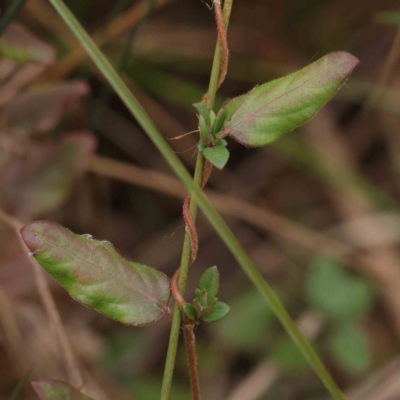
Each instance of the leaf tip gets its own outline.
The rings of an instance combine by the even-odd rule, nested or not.
[[[26,225],[20,229],[20,234],[23,241],[28,248],[31,252],[35,251],[35,247],[33,238],[34,236],[30,231],[29,227],[33,223],[29,223],[31,224]]]
[[[20,233],[21,237],[25,244],[31,252],[35,252],[35,251],[39,250],[40,245],[40,241],[37,239],[37,235],[35,233],[36,230],[45,226],[45,225],[49,225],[53,223],[49,221],[36,221],[30,223],[26,225],[20,229]]]
[[[348,68],[351,72],[360,62],[360,60],[352,54],[345,51],[338,51],[331,54],[331,57],[337,61],[342,63],[343,61]]]

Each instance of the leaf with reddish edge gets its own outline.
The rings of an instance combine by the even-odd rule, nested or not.
[[[28,224],[21,229],[21,235],[23,240],[40,265],[58,281],[69,293],[76,300],[87,306],[92,308],[115,320],[128,325],[144,326],[156,321],[168,310],[168,305],[171,293],[170,280],[166,275],[152,268],[123,259],[115,250],[110,242],[92,239],[89,235],[77,235],[54,222],[46,221],[39,221]]]
[[[8,125],[14,130],[27,135],[47,133],[56,126],[64,114],[70,111],[78,103],[80,98],[87,96],[90,92],[89,86],[86,82],[77,80],[51,85],[36,87],[16,97],[4,108],[3,113],[8,121]]]
[[[71,191],[75,182],[85,171],[91,156],[94,152],[96,147],[96,138],[88,132],[77,132],[66,135],[57,143],[50,142],[31,144],[23,156],[16,156],[7,162],[0,173],[0,207],[22,219],[30,220],[34,217],[54,210],[61,206]]]
[[[48,65],[53,63],[55,60],[55,51],[51,46],[31,35],[27,30],[20,25],[15,23],[11,23],[6,30],[0,37],[0,56],[17,62],[27,63],[34,62]]]
[[[32,382],[33,387],[40,400],[93,400],[93,399],[83,394],[76,389],[63,382],[55,380],[41,380]]]
[[[358,59],[346,52],[336,52],[329,54],[310,65],[296,72],[284,77],[267,83],[257,87],[248,93],[228,101],[222,109],[225,113],[225,120],[222,131],[216,137],[221,138],[229,135],[242,144],[253,147],[263,146],[276,140],[285,133],[295,129],[313,117],[336,93],[345,82],[352,71],[358,63]]]

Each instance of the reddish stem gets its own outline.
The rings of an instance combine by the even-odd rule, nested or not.
[[[183,316],[183,328],[184,338],[188,360],[189,373],[191,385],[191,388],[193,396],[193,400],[200,400],[200,390],[197,366],[196,341],[194,332],[194,328],[195,322],[188,319],[183,310],[183,306],[185,305],[185,301],[181,294],[179,290],[178,284],[179,274],[179,270],[177,270],[174,275],[171,282],[171,287],[172,293],[180,308],[182,312]]]
[[[220,73],[218,83],[218,87],[220,87],[224,80],[227,74],[229,58],[229,52],[226,32],[224,24],[223,19],[221,4],[221,0],[214,0],[214,7],[217,26],[220,41],[221,49],[221,62]]]
[[[197,256],[199,244],[198,243],[198,236],[196,228],[192,218],[190,214],[190,206],[191,196],[187,196],[184,202],[183,209],[183,214],[186,226],[189,233],[190,238],[191,242],[191,254],[190,265],[193,264]],[[201,187],[204,188],[208,181],[210,177],[212,170],[212,164],[208,161],[206,161],[203,172],[203,176],[202,183]]]
[[[188,360],[190,379],[193,400],[200,400],[200,389],[198,373],[197,364],[196,341],[194,331],[194,324],[192,323],[190,324],[184,324],[183,327],[184,339],[185,341]]]
[[[187,196],[185,199],[183,207],[183,214],[186,226],[187,229],[190,237],[191,243],[191,253],[190,264],[191,266],[194,262],[197,256],[198,248],[198,236],[196,228],[193,220],[190,214],[190,208],[191,196]]]
[[[179,268],[175,273],[171,281],[171,289],[173,297],[174,297],[178,304],[181,310],[183,311],[183,307],[185,303],[185,301],[181,294],[178,286],[179,272]]]

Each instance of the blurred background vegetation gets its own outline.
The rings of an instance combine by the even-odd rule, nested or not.
[[[305,126],[264,149],[246,149],[230,141],[231,159],[224,171],[214,171],[209,184],[209,196],[314,346],[350,400],[394,400],[400,398],[400,205],[400,78],[399,72],[400,18],[394,1],[317,0],[299,1],[235,0],[228,37],[231,57],[227,79],[218,95],[217,108],[228,98],[301,67],[331,51],[346,49],[362,61],[338,96]],[[43,305],[31,261],[23,251],[9,217],[24,224],[34,219],[52,219],[79,233],[87,233],[112,242],[123,256],[154,267],[172,276],[179,263],[184,231],[181,209],[185,191],[173,176],[163,159],[106,83],[46,0],[0,1],[0,399],[7,399],[29,370],[31,379],[69,379],[63,355],[53,321]],[[216,37],[214,18],[208,0],[65,0],[70,8],[104,51],[166,138],[170,139],[196,129],[197,119],[192,103],[200,101],[207,88]],[[187,299],[191,299],[202,271],[217,264],[223,281],[219,297],[232,308],[225,320],[197,328],[200,376],[205,400],[310,400],[327,399],[327,393],[207,222],[199,215],[200,252],[190,274]],[[48,278],[60,315],[89,392],[95,399],[152,400],[159,396],[170,325],[169,316],[147,328],[124,327],[74,302],[58,284]],[[184,347],[179,348],[172,399],[190,399]],[[195,133],[169,143],[193,171],[197,138]],[[28,385],[20,398],[35,399]]]

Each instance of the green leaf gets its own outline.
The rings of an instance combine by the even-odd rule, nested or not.
[[[76,389],[60,381],[54,380],[42,380],[32,382],[33,387],[40,400],[93,400],[93,399],[83,394]]]
[[[209,128],[203,116],[200,115],[199,118],[199,128],[201,136],[203,142],[206,142],[208,138],[209,134]],[[200,144],[201,146],[201,143]]]
[[[197,110],[199,113],[199,115],[203,117],[209,128],[211,128],[210,111],[207,107],[206,104],[200,102],[198,103],[194,103],[193,105]]]
[[[203,291],[197,288],[195,291],[195,301],[199,302],[201,298],[203,295]]]
[[[227,147],[228,143],[226,140],[222,139],[221,139],[217,141],[217,146],[223,147]]]
[[[226,304],[222,302],[218,301],[214,306],[213,304],[214,311],[211,312],[202,316],[202,320],[205,322],[214,322],[219,320],[226,316],[230,309],[230,307]]]
[[[195,307],[190,303],[185,303],[183,307],[183,309],[187,317],[191,320],[196,320],[197,318],[197,313]]]
[[[216,115],[214,111],[212,110],[211,109],[209,113],[210,119],[210,129],[214,124],[216,119]]]
[[[263,146],[276,140],[285,133],[295,129],[313,117],[319,110],[324,105],[331,99],[346,80],[351,72],[359,62],[355,57],[345,52],[336,52],[328,55],[308,66],[290,75],[267,83],[257,87],[248,93],[227,102],[225,106],[226,118],[222,132],[216,137],[224,137],[229,135],[242,144],[255,147]]]
[[[307,278],[306,287],[308,300],[327,318],[336,321],[352,321],[356,319],[360,319],[366,315],[372,306],[374,296],[371,286],[367,280],[361,277],[350,275],[338,261],[322,257],[315,260]]]
[[[217,296],[219,289],[219,275],[218,271],[217,266],[215,266],[206,270],[206,271],[202,276],[200,280],[199,287],[202,290],[206,290],[208,295],[207,305],[212,306],[218,301]]]
[[[202,294],[198,302],[201,308],[204,308],[208,306],[208,294],[206,290],[202,290]]]
[[[51,46],[37,39],[33,36],[24,28],[20,25],[15,23],[11,23],[6,30],[0,37],[0,58],[5,58],[16,62],[27,63],[34,62],[48,65],[53,63],[55,60],[55,52]]]
[[[226,118],[226,112],[225,108],[222,108],[218,113],[214,122],[212,126],[212,128],[211,132],[214,137],[222,130],[224,122],[225,122]]]
[[[205,158],[209,161],[215,166],[219,169],[223,169],[227,162],[229,158],[229,151],[223,146],[216,146],[214,147],[208,147],[204,149],[203,153]]]
[[[170,297],[170,279],[162,273],[152,268],[123,259],[109,242],[94,239],[87,235],[80,236],[53,222],[45,221],[38,221],[27,225],[20,230],[22,238],[32,254],[45,270],[53,276],[63,286],[74,299],[94,309],[115,320],[129,325],[144,326],[156,321],[167,311]]]
[[[335,330],[328,339],[328,345],[336,362],[345,370],[351,373],[360,373],[365,371],[369,366],[371,362],[371,352],[367,337],[360,327],[350,325],[342,325]]]

